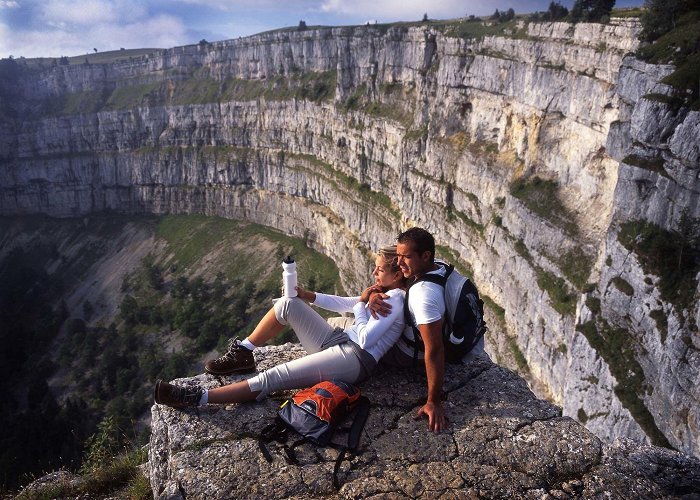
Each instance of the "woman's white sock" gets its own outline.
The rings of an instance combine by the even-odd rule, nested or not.
[[[240,345],[251,351],[253,351],[256,347],[252,342],[251,343],[248,337],[241,342],[240,341]]]
[[[199,401],[199,406],[203,406],[207,404],[208,402],[208,390],[205,389]]]

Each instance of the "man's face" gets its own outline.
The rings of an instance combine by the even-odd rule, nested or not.
[[[430,252],[427,251],[422,254],[418,254],[413,247],[413,243],[397,243],[398,264],[405,278],[414,278],[428,271],[430,267]]]

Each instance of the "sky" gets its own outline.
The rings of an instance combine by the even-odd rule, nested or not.
[[[83,1],[61,0],[0,0],[0,57],[46,57],[73,56],[100,51],[142,48],[165,48],[196,43],[203,39],[211,42],[245,36],[282,27],[295,26],[303,19],[307,25],[352,25],[375,21],[386,22],[421,20],[425,13],[431,19],[448,19],[473,14],[478,16],[492,14],[496,8],[500,10],[514,9],[517,14],[546,10],[551,0],[275,0],[87,0]],[[644,0],[617,0],[616,7],[641,5]],[[570,8],[574,0],[562,0],[562,4]]]

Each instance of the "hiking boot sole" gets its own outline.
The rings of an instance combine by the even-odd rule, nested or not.
[[[158,404],[162,404],[160,401],[159,395],[160,385],[162,381],[162,379],[158,379],[154,387],[153,394],[153,398],[155,403]]]

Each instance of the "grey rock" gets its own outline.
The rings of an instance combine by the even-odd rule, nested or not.
[[[150,478],[155,498],[406,498],[679,498],[700,491],[700,461],[679,453],[626,441],[607,446],[581,424],[561,415],[561,409],[535,397],[521,378],[481,357],[467,366],[448,366],[446,377],[448,429],[439,435],[428,432],[426,421],[413,418],[425,394],[425,376],[411,371],[380,369],[362,388],[373,404],[362,438],[360,453],[349,463],[345,462],[339,475],[341,487],[337,492],[332,485],[332,470],[337,451],[303,444],[298,450],[299,466],[286,464],[279,444],[269,445],[274,462],[265,462],[256,441],[261,429],[273,419],[282,393],[263,402],[179,411],[155,404],[152,409],[152,432],[149,456]],[[259,366],[269,366],[304,352],[298,346],[286,345],[255,352]],[[176,381],[181,384],[217,385],[212,376],[203,375]]]

